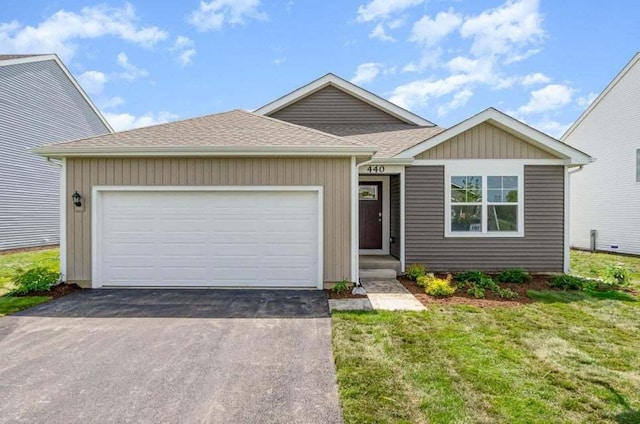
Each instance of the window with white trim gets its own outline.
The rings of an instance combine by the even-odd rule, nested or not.
[[[449,237],[479,237],[523,236],[523,195],[522,176],[521,172],[512,172],[496,170],[496,172],[462,174],[452,170],[447,176],[447,192],[448,200],[445,212],[447,216],[445,234]]]

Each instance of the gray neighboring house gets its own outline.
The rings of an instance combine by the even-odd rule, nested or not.
[[[341,280],[358,281],[363,265],[403,270],[408,263],[423,263],[434,271],[487,270],[521,267],[537,272],[561,272],[568,268],[568,169],[590,163],[592,157],[491,108],[446,129],[330,73],[252,112],[232,111],[96,137],[44,146],[34,152],[63,162],[63,210],[67,218],[61,245],[62,272],[68,281],[87,287],[209,287],[322,288]]]
[[[108,123],[93,104],[56,55],[0,55],[0,250],[59,244],[60,237],[60,164],[56,161],[46,162],[32,154],[28,149],[52,142],[84,138],[113,132]]]

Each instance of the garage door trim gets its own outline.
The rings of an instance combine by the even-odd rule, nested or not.
[[[323,259],[324,237],[323,192],[324,186],[93,186],[92,191],[92,210],[91,214],[92,252],[91,258],[92,268],[92,288],[102,288],[102,280],[100,266],[100,249],[102,236],[99,223],[102,217],[101,212],[101,192],[109,192],[208,192],[313,192],[317,193],[318,211],[318,225],[317,284],[316,289],[323,289]]]

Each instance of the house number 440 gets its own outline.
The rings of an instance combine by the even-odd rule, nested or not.
[[[366,168],[369,173],[384,173],[385,168],[383,167],[385,166],[379,166],[375,165],[377,166],[368,166],[368,168]]]

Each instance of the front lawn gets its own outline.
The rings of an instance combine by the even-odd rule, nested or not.
[[[590,296],[581,292],[530,292],[536,302],[516,308],[478,308],[470,306],[433,306],[424,312],[341,312],[333,314],[333,338],[340,393],[346,423],[639,423],[640,417],[640,302],[627,294],[616,292],[600,293]]]
[[[629,270],[633,285],[637,288],[640,288],[640,257],[618,255],[614,254],[585,252],[585,251],[572,250],[570,263],[571,273],[581,276],[595,278],[601,277],[608,267],[615,266],[621,266]]]

